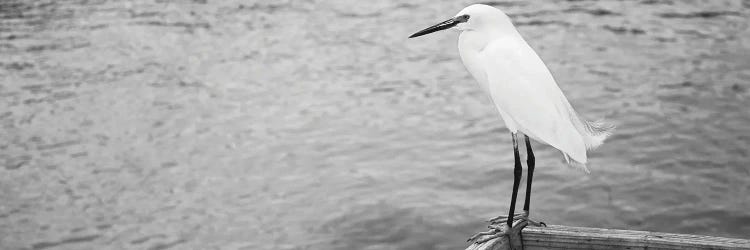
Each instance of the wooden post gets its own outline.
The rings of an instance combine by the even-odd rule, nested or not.
[[[549,227],[527,227],[523,229],[521,237],[524,250],[549,249],[746,249],[750,249],[750,240],[707,236],[638,231],[561,226],[550,225]],[[482,244],[472,244],[465,250],[504,250],[509,249],[507,236],[500,239],[494,239]]]

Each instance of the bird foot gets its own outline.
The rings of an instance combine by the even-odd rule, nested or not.
[[[482,246],[482,249],[491,249],[496,244],[506,244],[515,245],[512,243],[507,243],[517,241],[520,245],[520,234],[522,229],[528,225],[528,221],[522,220],[518,220],[513,223],[512,227],[510,227],[506,224],[498,225],[492,224],[487,226],[490,230],[478,233],[470,237],[467,241],[469,242],[473,242],[473,244],[481,245],[486,243],[492,246]],[[503,238],[507,236],[507,239],[503,239]],[[496,241],[489,242],[493,240]],[[510,248],[517,249],[512,247]],[[505,241],[505,243],[501,242]]]
[[[506,223],[501,226],[497,225],[489,225],[490,230],[485,231],[477,233],[470,237],[466,242],[473,242],[477,244],[481,244],[493,239],[505,236],[506,235],[510,235],[512,228],[508,227]]]
[[[497,216],[487,220],[490,224],[498,224],[505,223],[507,220],[508,216],[506,215],[500,215],[498,216]],[[515,213],[513,217],[515,218],[519,218],[524,215],[522,214],[524,213]]]
[[[529,218],[529,212],[527,211],[522,211],[524,212],[514,214],[513,219],[514,223],[518,221],[527,221],[529,225],[540,227],[542,226],[547,227],[546,223],[540,221],[536,221]],[[500,224],[506,223],[508,219],[508,216],[502,215],[495,217],[488,220],[488,221],[491,225]]]

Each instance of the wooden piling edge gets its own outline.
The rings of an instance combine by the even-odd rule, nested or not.
[[[521,236],[522,245],[524,250],[549,249],[741,249],[750,250],[750,240],[707,236],[640,231],[608,229],[563,226],[555,225],[550,225],[546,227],[527,227],[523,229]],[[507,237],[496,239],[480,244],[472,244],[465,250],[503,250],[510,249]]]

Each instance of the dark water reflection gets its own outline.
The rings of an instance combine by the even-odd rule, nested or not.
[[[469,1],[440,4],[424,1],[405,3],[382,1],[365,4],[349,1],[99,1],[0,1],[0,172],[0,245],[10,249],[463,249],[465,237],[482,228],[484,219],[506,211],[512,178],[509,136],[489,102],[458,61],[455,33],[447,32],[420,39],[405,40],[410,33],[456,13]],[[620,128],[606,145],[591,155],[591,176],[562,167],[560,154],[548,147],[538,147],[538,169],[534,183],[533,214],[551,224],[662,231],[748,238],[750,234],[750,155],[750,38],[748,1],[506,1],[490,2],[510,13],[531,45],[541,54],[576,108],[590,118],[606,117]]]

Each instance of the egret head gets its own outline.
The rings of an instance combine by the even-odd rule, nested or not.
[[[455,28],[462,31],[471,30],[479,30],[489,26],[487,24],[498,23],[510,23],[509,18],[503,12],[496,8],[482,4],[474,4],[463,9],[454,17],[432,26],[415,33],[408,38],[413,38],[449,28]]]

